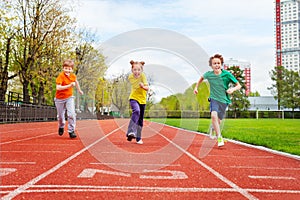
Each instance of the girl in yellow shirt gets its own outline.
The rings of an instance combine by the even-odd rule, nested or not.
[[[143,144],[143,142],[141,138],[141,130],[142,132],[144,114],[146,103],[147,92],[149,88],[146,76],[143,72],[143,67],[145,63],[145,62],[141,61],[141,62],[131,60],[130,63],[132,68],[132,72],[129,76],[128,79],[131,85],[131,92],[129,98],[130,104],[132,111],[132,116],[129,124],[128,129],[126,136],[127,136],[127,140],[130,141],[134,138],[136,138],[136,143],[139,144]]]

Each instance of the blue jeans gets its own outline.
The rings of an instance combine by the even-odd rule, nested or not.
[[[127,135],[132,132],[136,135],[136,139],[138,142],[141,138],[141,134],[143,125],[143,121],[145,109],[146,104],[139,104],[136,100],[130,99],[130,105],[132,110],[132,114],[130,122],[128,128]]]

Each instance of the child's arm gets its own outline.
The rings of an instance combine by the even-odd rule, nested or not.
[[[81,89],[78,81],[77,80],[75,81],[76,87],[77,89],[80,94],[83,95],[83,91]]]
[[[226,91],[228,94],[232,94],[233,92],[241,89],[241,86],[239,82],[237,82],[235,86],[235,87],[230,88]]]
[[[64,90],[75,86],[75,83],[73,82],[69,84],[64,86],[60,85],[56,85],[56,90]]]
[[[144,85],[141,81],[140,86],[140,87],[147,91],[149,90],[149,86],[148,85]]]
[[[199,80],[196,84],[195,88],[194,89],[194,94],[198,94],[198,88],[201,83],[204,79],[204,78],[202,75]]]

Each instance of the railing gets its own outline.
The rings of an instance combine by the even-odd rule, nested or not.
[[[29,104],[15,103],[0,102],[0,123],[12,123],[17,122],[38,121],[52,121],[57,119],[57,115],[56,108],[52,106],[41,106]]]

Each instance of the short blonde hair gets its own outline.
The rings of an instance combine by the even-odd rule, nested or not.
[[[74,67],[74,63],[73,60],[69,59],[67,59],[63,61],[63,67],[69,67],[73,68]]]

